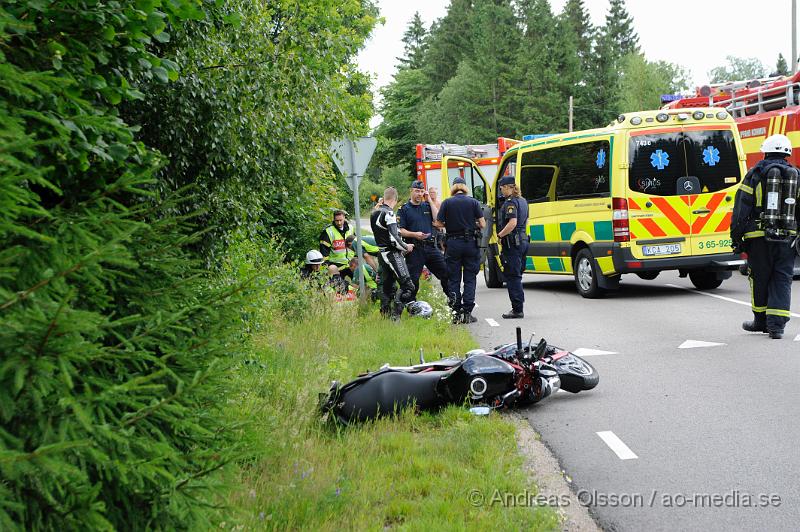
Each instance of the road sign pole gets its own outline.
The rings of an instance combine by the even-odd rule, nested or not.
[[[363,255],[362,238],[360,223],[360,205],[359,194],[360,176],[353,174],[352,177],[353,183],[354,205],[355,222],[356,226],[357,246],[359,277],[359,296],[362,303],[366,301],[365,275],[365,271]],[[349,141],[351,160],[355,159],[353,151],[353,142]]]

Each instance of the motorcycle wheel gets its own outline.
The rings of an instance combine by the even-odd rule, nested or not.
[[[572,393],[576,393],[594,388],[599,383],[599,375],[593,366],[578,356],[570,353],[552,363],[559,375],[561,382],[561,389]]]

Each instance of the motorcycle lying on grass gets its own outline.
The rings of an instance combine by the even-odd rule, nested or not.
[[[593,366],[575,354],[548,344],[544,338],[533,346],[532,338],[523,346],[521,328],[516,328],[516,343],[503,344],[490,351],[478,349],[467,352],[464,358],[450,357],[427,363],[421,355],[419,365],[395,367],[386,364],[377,371],[365,373],[343,386],[334,380],[327,394],[320,393],[320,410],[323,415],[328,415],[343,423],[362,421],[397,412],[407,406],[414,405],[419,411],[432,411],[451,404],[471,404],[475,413],[487,413],[492,409],[533,404],[550,396],[560,389],[574,393],[594,388],[598,383],[599,375]]]

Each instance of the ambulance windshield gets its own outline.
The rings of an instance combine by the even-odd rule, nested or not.
[[[693,131],[679,131],[631,136],[629,148],[629,186],[631,191],[660,196],[680,195],[686,193],[679,185],[680,177],[693,176],[699,180],[699,193],[714,192],[736,185],[741,179],[738,155],[733,134],[730,130],[695,130]]]

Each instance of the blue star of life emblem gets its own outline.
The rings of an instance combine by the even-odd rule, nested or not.
[[[719,154],[719,150],[712,146],[708,146],[703,152],[703,161],[710,166],[715,166],[720,160]]]
[[[597,153],[596,164],[598,168],[602,168],[605,166],[606,158],[606,153],[604,149],[602,149]]]
[[[659,170],[662,170],[668,166],[670,162],[668,153],[665,152],[659,149],[652,153],[650,157],[651,165]]]

